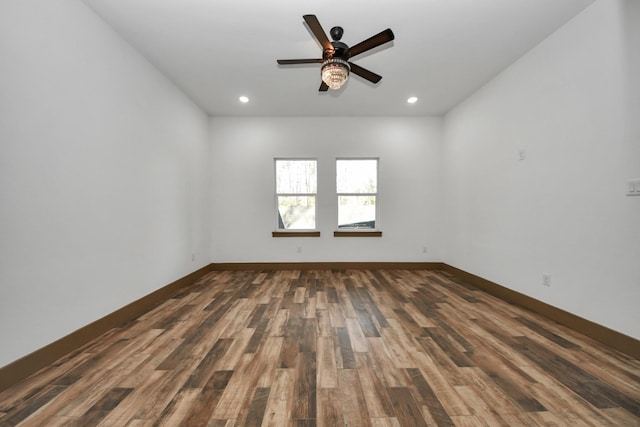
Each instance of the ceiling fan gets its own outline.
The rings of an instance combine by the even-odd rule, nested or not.
[[[394,40],[394,35],[391,29],[387,29],[351,47],[340,41],[343,34],[343,29],[337,26],[332,28],[330,32],[333,41],[329,40],[322,27],[315,15],[304,15],[303,17],[313,34],[320,43],[323,49],[322,59],[295,59],[277,60],[277,64],[284,65],[318,63],[322,64],[321,71],[322,82],[318,91],[324,92],[330,89],[338,89],[347,81],[350,71],[375,84],[379,82],[382,77],[350,61],[355,56],[381,45]]]

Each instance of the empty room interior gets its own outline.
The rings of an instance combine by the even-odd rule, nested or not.
[[[640,425],[640,2],[635,0],[399,0],[394,2],[258,0],[3,0],[0,4],[0,426],[321,426]]]

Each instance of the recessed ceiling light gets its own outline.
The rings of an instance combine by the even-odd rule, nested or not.
[[[413,104],[417,102],[418,98],[414,96],[410,97],[407,100],[408,103]]]
[[[240,96],[239,99],[239,101],[243,103],[247,103],[249,102],[249,98],[246,96]]]

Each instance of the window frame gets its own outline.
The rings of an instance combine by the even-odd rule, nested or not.
[[[318,224],[318,183],[319,179],[318,168],[318,159],[313,157],[274,157],[273,165],[274,205],[275,216],[274,221],[274,230],[271,237],[289,237],[293,236],[308,237],[319,237]],[[278,176],[277,161],[312,161],[316,163],[315,189],[316,193],[278,193]],[[308,197],[313,196],[315,199],[314,208],[315,228],[311,229],[292,229],[280,228],[280,218],[278,197],[299,197]]]
[[[376,237],[381,237],[382,233],[380,230],[380,211],[379,207],[380,197],[380,157],[336,157],[334,162],[335,172],[334,176],[335,182],[336,222],[336,229],[334,232],[334,237],[355,237],[359,236]],[[376,193],[338,193],[338,161],[352,161],[363,160],[376,160]],[[341,228],[339,222],[339,200],[340,196],[375,196],[375,226],[372,228]]]

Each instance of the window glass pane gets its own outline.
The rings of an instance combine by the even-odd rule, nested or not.
[[[278,196],[278,229],[316,229],[315,196]]]
[[[354,160],[336,160],[337,180],[337,193],[377,193],[377,159],[356,159]]]
[[[338,196],[338,228],[366,228],[375,229],[376,201],[376,196]]]
[[[276,160],[276,192],[280,194],[284,193],[289,194],[296,193],[301,194],[315,194],[317,191],[316,164],[316,160]]]

